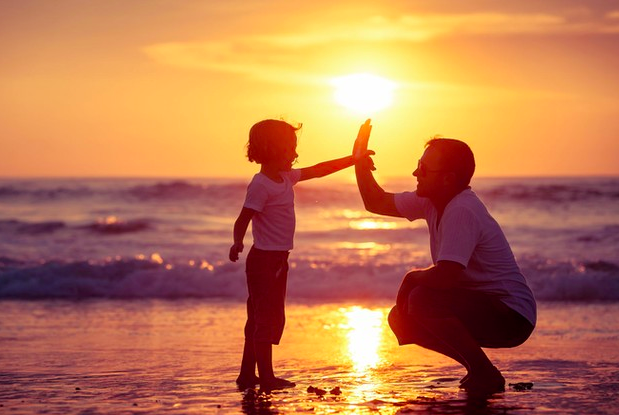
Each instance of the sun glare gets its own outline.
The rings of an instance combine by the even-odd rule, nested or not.
[[[363,219],[349,222],[349,227],[353,229],[360,230],[390,229],[395,229],[397,226],[395,222],[369,219]]]
[[[396,83],[389,80],[372,74],[364,73],[343,76],[333,79],[331,83],[335,88],[334,97],[337,103],[356,112],[368,115],[388,107],[393,103],[393,93],[396,88]]]
[[[380,363],[379,349],[381,340],[383,313],[379,310],[372,310],[360,307],[352,307],[348,309],[342,309],[346,319],[345,327],[349,329],[347,334],[349,354],[355,371],[362,372],[375,367]]]

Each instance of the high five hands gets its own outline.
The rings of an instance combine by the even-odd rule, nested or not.
[[[355,163],[363,162],[361,163],[368,163],[371,170],[375,170],[374,164],[370,156],[375,154],[375,152],[367,149],[370,134],[372,127],[370,119],[367,119],[364,124],[362,124],[359,130],[358,135],[354,143],[352,155]]]

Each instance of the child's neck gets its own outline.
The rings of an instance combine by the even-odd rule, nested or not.
[[[273,181],[279,183],[283,182],[279,169],[275,166],[270,164],[262,164],[261,167],[260,172],[266,176]]]

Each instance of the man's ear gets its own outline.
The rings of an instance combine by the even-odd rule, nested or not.
[[[450,186],[456,186],[457,184],[457,176],[455,172],[450,171],[443,175],[443,184]]]

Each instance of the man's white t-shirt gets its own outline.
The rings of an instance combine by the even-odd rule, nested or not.
[[[465,279],[458,285],[463,288],[482,291],[496,296],[505,304],[522,315],[535,326],[536,320],[536,304],[533,294],[517,264],[508,242],[498,224],[475,193],[471,189],[466,189],[454,197],[448,204],[438,225],[438,212],[428,198],[419,197],[415,192],[406,192],[395,194],[395,205],[400,214],[411,221],[417,219],[426,219],[429,228],[431,253],[434,264],[442,260],[457,262],[465,267]]]
[[[283,180],[280,184],[257,172],[248,186],[244,207],[257,211],[252,218],[252,231],[255,248],[272,251],[287,251],[292,249],[295,227],[294,195],[293,186],[299,181],[301,173],[300,169],[294,169],[279,173]]]

